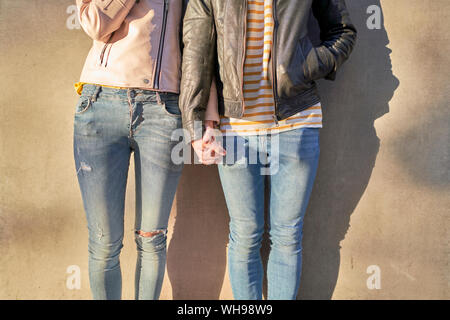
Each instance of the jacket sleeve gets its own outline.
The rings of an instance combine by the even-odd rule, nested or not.
[[[211,84],[209,100],[207,106],[205,113],[205,117],[204,120],[209,120],[213,121],[218,124],[219,122],[220,124],[220,116],[218,110],[218,99],[217,88],[215,79],[214,78]]]
[[[313,0],[312,8],[313,13],[319,24],[320,28],[320,35],[322,42],[322,46],[318,47],[316,51],[322,63],[329,64],[330,73],[325,76],[325,79],[331,80],[335,79],[337,69],[347,60],[355,44],[357,32],[351,21],[346,7],[345,0]]]
[[[214,72],[214,61],[216,46],[216,35],[211,0],[190,0],[187,7],[183,25],[183,39],[184,45],[182,67],[182,75],[180,93],[180,108],[182,112],[183,126],[190,134],[189,140],[196,140],[201,138],[203,133],[202,126],[210,95],[211,84]]]
[[[79,18],[81,25],[85,32],[93,39],[98,41],[107,42],[113,32],[119,28],[127,15],[136,2],[136,0],[76,0]]]

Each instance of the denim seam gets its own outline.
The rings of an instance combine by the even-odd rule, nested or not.
[[[133,138],[132,118],[133,116],[133,103],[131,95],[131,91],[129,88],[127,91],[128,104],[129,108],[130,123],[129,121],[129,137],[130,139]]]

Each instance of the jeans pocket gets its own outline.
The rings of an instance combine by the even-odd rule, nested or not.
[[[168,99],[163,101],[163,108],[167,115],[178,118],[181,118],[181,111],[179,107],[178,98],[176,99]]]
[[[81,114],[87,111],[91,106],[92,102],[90,98],[85,96],[80,96],[80,97],[76,106],[75,113],[76,115]]]

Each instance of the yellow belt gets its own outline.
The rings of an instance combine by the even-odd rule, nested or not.
[[[83,88],[84,85],[89,83],[82,82],[78,82],[74,84],[75,89],[78,94],[81,95]],[[101,86],[110,88],[119,89],[127,89],[129,88],[123,87],[110,86],[106,85],[101,85]]]

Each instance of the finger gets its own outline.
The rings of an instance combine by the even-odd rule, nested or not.
[[[216,143],[215,143],[213,147],[214,152],[218,154],[220,156],[224,156],[226,155],[226,151],[220,144]]]
[[[214,133],[213,129],[207,128],[203,136],[202,143],[203,141],[203,145],[207,145],[214,141]]]
[[[207,150],[203,151],[202,156],[202,162],[215,162],[222,157],[213,149],[215,148],[208,148]]]
[[[207,148],[206,152],[208,152],[210,156],[218,157],[227,155],[226,154],[226,150],[222,147],[222,145],[216,141],[214,141],[214,142],[207,146]]]
[[[207,144],[213,142],[217,140],[216,136],[222,136],[222,135],[221,131],[212,127],[207,127],[203,136],[203,141]]]
[[[215,164],[217,160],[215,156],[212,156],[210,152],[212,150],[208,150],[208,151],[202,153],[202,157],[201,162],[202,164],[207,165]]]
[[[203,165],[204,164],[211,164],[215,163],[219,160],[221,160],[217,157],[213,156],[204,156],[201,161]]]

